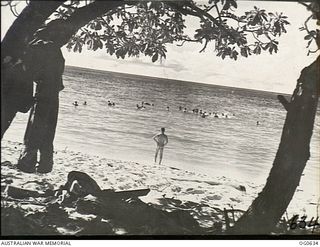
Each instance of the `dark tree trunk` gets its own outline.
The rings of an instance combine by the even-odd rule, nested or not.
[[[21,14],[16,20],[7,33],[2,45],[3,45],[7,55],[3,57],[2,64],[6,72],[2,85],[5,90],[2,105],[2,119],[1,138],[10,125],[17,112],[27,112],[33,104],[28,123],[24,139],[25,148],[18,161],[18,168],[25,172],[36,172],[37,154],[39,150],[40,158],[38,172],[46,173],[52,171],[53,159],[53,143],[58,116],[59,92],[63,87],[62,82],[62,75],[64,68],[64,60],[61,52],[59,48],[65,44],[78,29],[93,19],[125,3],[121,1],[95,2],[86,6],[79,8],[66,20],[58,22],[54,21],[48,24],[37,36],[39,42],[30,42],[34,37],[35,32],[63,1],[51,2],[47,5],[42,2],[33,2],[23,10]],[[37,82],[37,92],[34,100],[33,95],[33,82]],[[53,44],[41,44],[41,39],[47,40],[53,42]]]
[[[64,1],[32,1],[22,12],[9,29],[1,43],[2,58],[1,63],[1,87],[2,91],[1,104],[1,139],[13,120],[17,112],[27,112],[30,108],[33,102],[33,74],[26,68],[22,62],[26,52],[27,45],[31,40],[34,33],[47,19]],[[59,46],[63,46],[78,29],[93,19],[113,9],[126,3],[125,1],[98,1],[78,9],[64,22],[59,25],[54,25],[50,28],[48,33],[61,33],[62,29],[64,32],[64,37],[61,37],[61,41],[58,40]],[[42,63],[42,61],[35,61],[34,59],[33,63]],[[131,0],[129,4],[135,4]]]
[[[61,4],[61,3],[65,1],[58,0],[56,1],[31,1],[29,5],[25,7],[17,19],[13,23],[8,30],[6,34],[1,43],[1,48],[2,64],[4,56],[9,56],[13,57],[17,59],[22,56],[25,48],[34,33]]]
[[[62,25],[57,25],[47,30],[52,33],[57,33],[62,31],[60,30],[64,30],[65,34],[61,43],[61,46],[65,45],[74,34],[82,27],[87,24],[92,20],[109,12],[120,6],[125,5],[123,4],[128,4],[132,5],[136,3],[135,1],[97,1],[90,4],[80,8],[76,9],[74,13],[67,19],[65,21]]]
[[[63,1],[50,1],[38,2],[32,1],[23,11],[10,27],[1,43],[1,91],[2,95],[1,100],[1,139],[6,131],[9,127],[17,112],[27,112],[32,104],[33,96],[33,88],[32,75],[27,70],[25,66],[22,62],[25,54],[27,45],[32,38],[34,33],[55,10],[60,6]]]
[[[40,151],[40,157],[39,166],[37,171],[43,173],[51,172],[53,163],[53,142],[58,118],[59,96],[59,91],[63,89],[62,76],[64,69],[64,59],[59,48],[48,45],[41,45],[30,48],[31,58],[43,62],[33,67],[33,69],[37,86],[35,97],[35,103],[30,114],[24,139],[25,149],[18,162],[18,166],[22,171],[29,172],[35,172],[37,160],[37,152]]]
[[[287,111],[287,115],[283,129],[281,140],[274,162],[265,186],[261,192],[243,216],[236,222],[234,227],[229,232],[233,234],[268,234],[272,232],[287,208],[299,184],[302,173],[310,156],[309,147],[312,134],[319,96],[320,84],[320,56],[317,60],[307,67],[303,69],[299,78],[290,102],[287,102],[283,97],[279,97],[280,101],[284,106]]]

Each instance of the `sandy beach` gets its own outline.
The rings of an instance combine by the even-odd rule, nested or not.
[[[16,187],[43,192],[47,189],[58,189],[60,185],[65,184],[69,172],[75,170],[84,172],[91,176],[99,184],[102,189],[112,189],[116,191],[143,189],[149,188],[151,190],[148,195],[140,198],[143,202],[152,204],[154,207],[165,210],[170,212],[175,209],[182,209],[186,210],[199,222],[200,226],[208,229],[212,228],[215,222],[223,221],[223,209],[235,209],[246,210],[257,195],[261,190],[263,186],[247,182],[231,180],[227,176],[217,177],[213,177],[168,166],[153,164],[142,164],[134,162],[126,162],[108,159],[102,157],[89,155],[69,150],[59,150],[55,151],[54,162],[54,168],[50,175],[42,174],[30,174],[24,173],[16,169],[15,165],[22,147],[22,143],[7,141],[2,141],[2,152],[1,185],[4,186],[8,184]],[[306,203],[300,201],[303,196],[303,191],[298,189],[293,200],[288,209],[287,213],[291,218],[293,214],[312,213],[312,210],[316,210],[316,202]],[[23,203],[19,205],[30,214],[40,211],[44,207]],[[68,213],[70,218],[75,218],[79,217],[83,219],[91,220],[97,216],[91,215],[82,215],[77,212],[70,210]],[[59,229],[60,234],[75,234],[65,229]]]

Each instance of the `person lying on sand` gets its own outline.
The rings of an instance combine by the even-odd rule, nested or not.
[[[150,191],[150,189],[127,190],[125,191],[115,191],[111,189],[101,189],[97,182],[87,174],[83,172],[77,171],[72,171],[68,174],[66,183],[55,190],[51,189],[47,189],[43,191],[39,190],[33,190],[25,189],[17,187],[10,185],[1,185],[1,193],[3,193],[7,196],[17,199],[38,198],[46,198],[50,199],[51,203],[57,202],[61,204],[68,199],[72,202],[78,198],[84,197],[90,194],[98,198],[115,198],[122,199],[133,198],[147,195]]]
[[[157,144],[157,146],[155,156],[155,164],[157,159],[157,157],[160,150],[159,164],[161,164],[163,155],[164,146],[167,145],[168,141],[168,139],[167,135],[164,134],[165,130],[165,128],[161,128],[161,133],[154,136],[153,139]]]
[[[77,171],[71,171],[68,175],[66,184],[61,186],[58,190],[55,191],[55,197],[57,197],[59,203],[64,202],[68,197],[72,200],[80,197],[84,197],[90,194],[96,197],[101,198],[107,197],[110,198],[114,198],[123,199],[136,197],[143,196],[149,193],[150,189],[131,190],[125,191],[119,191],[117,192],[111,189],[101,189],[97,182],[87,174],[83,172]]]
[[[76,235],[99,234],[116,234],[112,226],[121,226],[129,234],[135,234],[139,235],[144,234],[170,235],[179,234],[202,234],[207,233],[205,228],[202,229],[199,224],[187,210],[176,207],[169,212],[161,208],[155,207],[151,204],[143,202],[139,197],[148,195],[150,189],[131,190],[123,191],[101,190],[97,182],[86,173],[79,171],[72,171],[68,174],[67,183],[62,188],[56,191],[50,189],[44,193],[40,193],[35,190],[28,190],[15,187],[9,185],[1,189],[3,199],[12,202],[16,202],[17,206],[13,207],[3,203],[5,212],[3,215],[4,219],[2,223],[9,234],[7,235],[17,235],[17,228],[22,235],[26,235],[31,233],[25,228],[30,227],[33,235],[39,235],[43,234],[42,228],[46,229],[45,233],[55,234],[62,234],[56,229],[62,226],[65,227],[63,232],[69,231],[75,227],[77,230]],[[44,207],[46,210],[36,211],[36,216],[29,217],[30,211],[29,205],[26,210],[18,205],[23,204],[30,205],[38,205]],[[85,215],[94,215],[94,219],[88,223]],[[101,219],[110,220],[110,225],[102,224]],[[11,224],[12,220],[18,220],[19,224]],[[90,194],[97,198],[85,197]],[[77,214],[76,219],[72,216],[73,212]],[[107,228],[102,231],[100,230],[104,227]],[[169,199],[161,198],[164,201]]]

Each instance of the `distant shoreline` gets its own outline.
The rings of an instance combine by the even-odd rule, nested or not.
[[[287,93],[278,92],[253,89],[237,87],[225,86],[216,84],[212,84],[201,82],[189,81],[185,80],[181,80],[166,78],[157,77],[142,75],[128,73],[124,73],[105,70],[88,68],[75,66],[71,65],[65,65],[66,69],[70,68],[71,69],[75,68],[76,69],[94,71],[101,73],[110,74],[119,78],[131,78],[143,80],[160,80],[168,82],[170,81],[182,83],[193,83],[207,86],[211,86],[220,88],[225,89],[230,89],[230,90],[234,89],[239,91],[243,90],[244,91],[249,91],[255,93],[264,93],[277,96],[276,95],[280,94],[286,96],[291,96],[291,94]]]

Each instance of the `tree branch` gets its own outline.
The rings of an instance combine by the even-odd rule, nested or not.
[[[194,10],[195,10],[196,13],[201,16],[205,16],[206,17],[216,25],[222,28],[225,32],[229,33],[230,32],[226,29],[225,28],[222,24],[222,22],[217,21],[216,18],[215,18],[211,15],[205,11],[195,5],[191,5],[188,1],[187,6],[190,8]]]
[[[205,10],[207,12],[208,12],[214,8],[215,6],[216,8],[216,4],[213,5]]]
[[[19,14],[16,9],[17,3],[15,4],[12,2],[9,3],[10,9],[10,10],[15,17],[18,17],[19,15]]]
[[[170,6],[183,14],[187,14],[198,17],[199,18],[203,21],[206,21],[206,17],[209,20],[226,33],[231,37],[233,37],[233,34],[219,21],[207,12],[204,10],[198,7],[194,4],[191,3],[193,2],[185,1],[183,5],[179,5],[173,2],[169,1],[165,3],[169,6]],[[184,6],[188,7],[192,10],[190,10],[183,8]]]
[[[173,1],[169,1],[165,2],[166,5],[170,7],[183,14],[184,15],[189,15],[197,17],[204,21],[205,19],[206,18],[202,18],[204,17],[198,14],[198,13],[188,9],[183,8],[184,6],[188,6],[186,5],[180,5]]]
[[[252,32],[252,35],[254,38],[255,39],[261,44],[268,44],[266,42],[262,42],[261,40],[257,38],[254,32]]]
[[[209,40],[207,39],[206,39],[204,47],[200,50],[200,53],[204,51],[205,51],[206,48],[208,44]]]
[[[30,4],[25,7],[10,27],[7,32],[1,43],[2,58],[8,55],[15,57],[19,57],[22,53],[24,48],[31,39],[33,34],[47,19],[64,1],[62,0],[56,1],[30,1]]]
[[[289,112],[290,104],[286,98],[282,95],[278,95],[277,97],[281,104],[283,105],[287,112],[288,110]]]
[[[222,24],[222,20],[220,12],[218,7],[216,3],[215,5],[216,11],[218,15],[220,21]]]
[[[103,15],[104,14],[120,6],[127,4],[135,4],[139,1],[128,1],[96,1],[83,7],[76,9],[65,22],[61,25],[52,27],[53,28],[47,31],[52,33],[59,32],[59,30],[64,29],[64,35],[63,39],[59,45],[61,46],[65,45],[72,36],[82,27],[92,20]]]
[[[182,45],[186,42],[193,42],[198,43],[196,42],[202,43],[202,41],[204,38],[203,37],[199,39],[182,38],[181,38],[178,40],[183,42],[181,44],[177,44],[177,46],[184,46]]]
[[[310,53],[317,53],[320,49],[320,47],[318,48],[317,49],[312,51],[313,50],[309,50],[308,52],[308,56]]]

